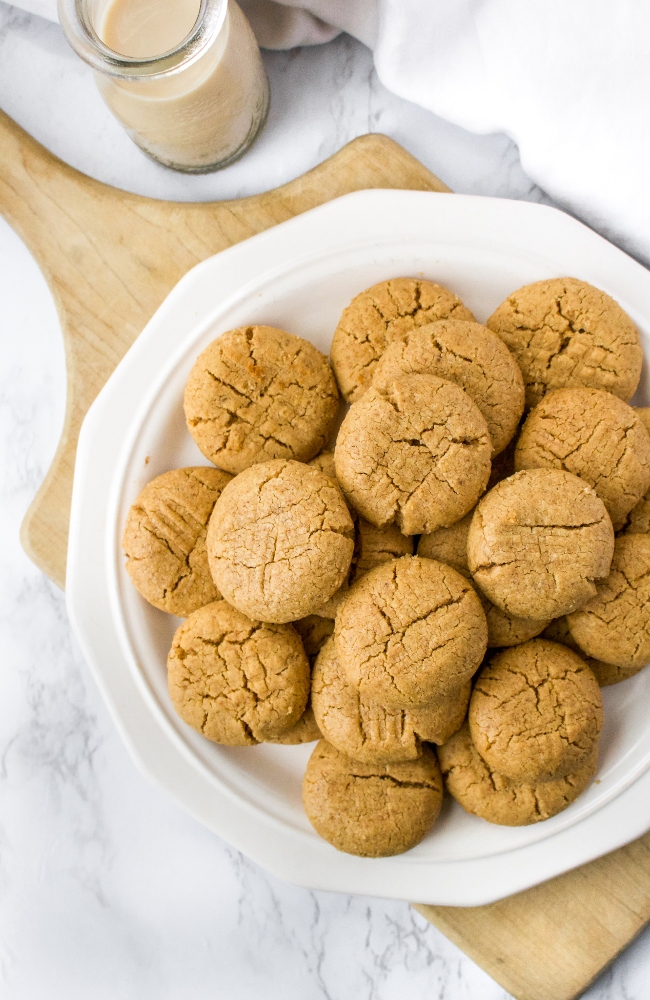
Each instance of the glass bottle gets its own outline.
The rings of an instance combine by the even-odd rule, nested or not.
[[[234,0],[59,0],[59,17],[68,39],[77,54],[91,66],[102,98],[136,144],[152,158],[173,169],[195,173],[209,172],[229,165],[247,150],[265,122],[269,100],[268,83],[255,37],[246,18]],[[119,45],[126,53],[116,51],[111,45]],[[153,50],[165,46],[163,54]]]

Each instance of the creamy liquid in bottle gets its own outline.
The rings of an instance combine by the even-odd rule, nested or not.
[[[121,80],[95,73],[96,82],[105,101],[138,145],[161,162],[186,170],[203,171],[229,162],[247,147],[265,116],[268,103],[268,86],[256,41],[247,20],[234,0],[227,0],[227,10],[223,24],[217,36],[195,62],[175,73],[156,79]],[[103,42],[120,55],[142,58],[159,56],[180,44],[192,30],[199,14],[200,0],[110,0],[97,27]]]

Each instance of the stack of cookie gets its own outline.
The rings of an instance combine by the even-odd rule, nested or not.
[[[230,745],[319,741],[308,763],[303,788],[304,809],[317,831],[340,850],[371,857],[398,853],[418,844],[440,814],[444,784],[465,809],[492,822],[514,825],[543,821],[567,806],[588,786],[596,770],[603,709],[599,685],[629,678],[650,660],[650,420],[627,403],[639,382],[642,356],[637,331],[628,316],[606,294],[574,278],[540,282],[513,293],[482,326],[453,292],[424,279],[396,278],[361,292],[344,312],[332,342],[331,363],[307,341],[273,327],[250,326],[223,334],[199,356],[186,385],[185,411],[189,432],[213,467],[169,471],[146,487],[129,513],[124,538],[128,572],[141,594],[158,608],[187,619],[177,628],[168,660],[169,692],[179,716],[209,739]],[[329,452],[339,407],[339,390],[350,406]]]

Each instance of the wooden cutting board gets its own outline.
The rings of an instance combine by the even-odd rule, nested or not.
[[[191,267],[209,256],[271,226],[347,192],[368,188],[400,188],[447,192],[449,188],[385,135],[367,135],[356,139],[315,169],[278,189],[256,196],[227,202],[177,203],[158,201],[126,193],[88,178],[56,159],[0,111],[0,211],[25,242],[44,273],[56,303],[66,350],[68,389],[64,428],[53,463],[23,522],[21,538],[28,555],[53,581],[64,587],[69,512],[76,442],[83,417],[103,384],[168,292]],[[418,910],[519,1000],[570,1000],[578,995],[650,920],[650,833],[628,847],[552,881],[487,907],[465,908],[418,906]]]

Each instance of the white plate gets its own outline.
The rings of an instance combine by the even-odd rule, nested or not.
[[[516,287],[542,278],[572,275],[588,281],[610,293],[640,326],[646,352],[650,342],[650,274],[630,258],[568,216],[553,209],[524,202],[401,191],[369,191],[348,195],[271,229],[200,264],[185,276],[154,316],[95,401],[82,427],[75,471],[67,577],[67,605],[76,634],[127,745],[144,772],[201,821],[276,875],[305,886],[455,905],[479,905],[530,886],[624,844],[650,828],[650,670],[603,692],[606,719],[597,781],[564,814],[529,828],[491,826],[447,801],[440,821],[420,845],[395,859],[360,859],[340,853],[314,834],[300,801],[301,777],[313,746],[228,748],[211,744],[183,723],[173,711],[166,689],[166,656],[177,620],[149,606],[134,590],[124,570],[120,539],[128,508],[147,481],[169,468],[206,463],[186,431],[182,408],[183,385],[197,355],[217,334],[242,324],[265,323],[305,336],[326,353],[341,310],[357,292],[379,280],[399,275],[422,275],[452,288],[481,321]],[[646,368],[636,402],[648,402],[648,373]]]

